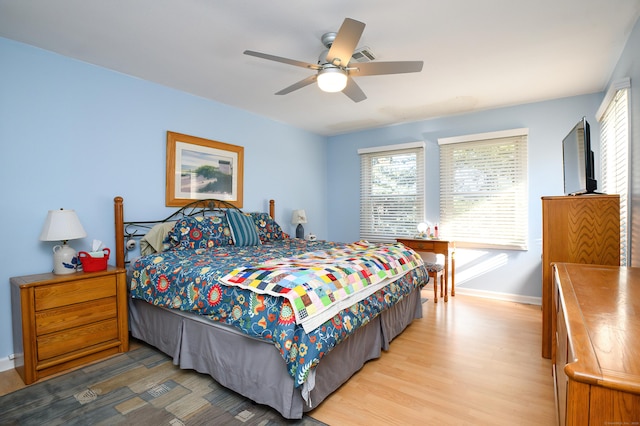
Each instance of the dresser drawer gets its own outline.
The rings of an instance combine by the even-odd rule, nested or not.
[[[39,311],[64,306],[71,305],[76,303],[99,299],[116,295],[117,289],[115,276],[104,276],[88,279],[71,281],[66,283],[54,284],[35,288],[35,311]]]
[[[38,336],[105,320],[116,318],[117,314],[117,298],[115,296],[76,304],[53,309],[44,310],[36,312],[35,316],[36,328],[36,335]]]
[[[69,329],[37,337],[37,357],[40,362],[57,356],[70,354],[69,353],[112,340],[118,340],[118,332],[117,321],[115,318],[103,321]]]

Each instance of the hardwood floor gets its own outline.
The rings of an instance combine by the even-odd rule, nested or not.
[[[18,374],[15,369],[12,369],[0,372],[0,397],[14,391],[25,387],[24,383]]]
[[[423,294],[430,299],[423,306],[424,318],[415,321],[398,337],[393,341],[389,350],[379,359],[370,362],[309,415],[330,425],[379,425],[383,424],[418,425],[554,425],[556,421],[550,360],[541,357],[541,307],[479,298],[458,293],[446,303],[433,303],[433,293],[424,289]]]
[[[389,350],[380,359],[368,362],[363,368],[309,415],[330,425],[555,425],[551,360],[541,358],[541,307],[479,298],[458,293],[445,304],[442,299],[434,305],[432,290],[425,289],[422,294],[430,299],[423,305],[424,318],[415,321],[398,337],[393,341]],[[14,369],[0,373],[0,396],[24,386]]]

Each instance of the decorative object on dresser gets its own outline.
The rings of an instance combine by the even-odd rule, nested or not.
[[[620,203],[618,195],[592,195],[542,197],[542,357],[552,358],[552,337],[555,333],[555,326],[552,321],[552,291],[553,279],[551,267],[552,262],[563,262],[620,266]]]
[[[448,301],[448,270],[451,269],[451,296],[455,296],[455,242],[441,239],[403,238],[397,238],[396,241],[403,244],[419,253],[424,252],[439,254],[444,256],[444,293],[441,287],[441,298],[444,294],[445,303]],[[437,303],[437,282],[439,267],[435,264],[429,271],[434,278],[434,303]]]
[[[128,352],[128,334],[126,270],[122,268],[109,267],[106,271],[89,273],[81,272],[71,275],[61,276],[48,273],[10,278],[14,350],[16,355],[14,367],[27,385],[43,378],[121,352]]]
[[[302,208],[297,210],[293,210],[291,223],[295,225],[297,224],[296,231],[296,238],[304,239],[304,229],[302,225],[303,224],[307,223],[306,212]]]
[[[63,245],[57,245],[53,247],[53,273],[60,275],[75,273],[78,263],[77,252],[67,244],[68,240],[83,238],[87,235],[75,211],[62,208],[58,210],[49,210],[40,237],[40,241],[61,241]]]
[[[599,265],[556,263],[553,267],[553,319],[557,331],[553,340],[553,372],[558,417],[560,425],[629,425],[640,424],[640,341],[640,323],[637,316],[640,311],[640,268],[633,268]]]

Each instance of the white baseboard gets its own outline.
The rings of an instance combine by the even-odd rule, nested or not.
[[[496,292],[484,290],[473,289],[462,287],[455,287],[456,294],[461,294],[498,300],[508,301],[525,304],[538,305],[542,306],[542,298],[538,297]]]
[[[0,372],[9,370],[14,368],[15,366],[14,361],[8,357],[4,357],[6,358],[0,358]]]
[[[456,294],[461,294],[497,300],[508,301],[518,303],[536,305],[542,306],[542,298],[540,297],[518,295],[518,294],[503,293],[491,291],[474,289],[462,287],[455,287]],[[433,286],[431,282],[423,288],[433,290]]]

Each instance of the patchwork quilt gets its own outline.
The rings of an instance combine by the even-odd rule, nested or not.
[[[305,332],[310,332],[332,317],[340,310],[364,299],[391,281],[396,279],[413,269],[423,264],[422,258],[413,251],[401,244],[373,244],[363,241],[319,251],[309,252],[293,257],[274,259],[258,265],[239,268],[221,278],[221,282],[228,285],[234,285],[261,293],[276,296],[282,296],[288,299],[294,311],[297,323],[303,326]]]
[[[273,342],[283,358],[296,386],[303,384],[311,371],[329,351],[383,311],[392,306],[416,288],[426,284],[428,277],[423,265],[411,269],[399,278],[375,291],[363,299],[339,310],[319,326],[307,333],[297,321],[292,304],[287,297],[276,296],[222,283],[220,279],[236,270],[243,270],[257,264],[264,265],[273,262],[277,264],[280,260],[310,257],[312,253],[319,257],[332,250],[350,249],[340,244],[321,241],[312,242],[296,239],[286,239],[249,247],[226,246],[203,249],[176,249],[141,257],[131,264],[129,287],[131,297],[159,306],[197,313],[211,320],[232,326],[249,336]]]

